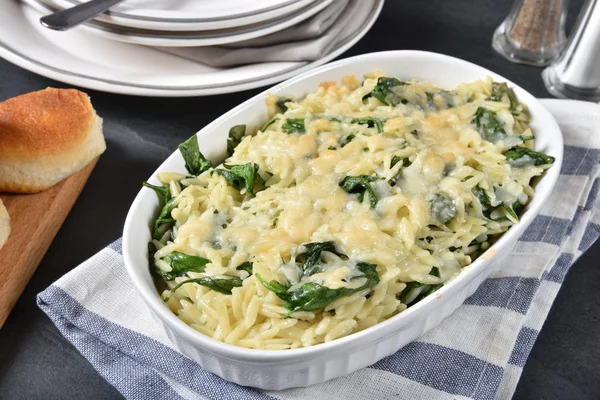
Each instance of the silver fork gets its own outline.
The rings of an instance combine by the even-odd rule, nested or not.
[[[88,20],[93,18],[97,15],[102,13],[123,0],[92,0],[64,10],[59,11],[40,18],[41,24],[47,28],[60,31],[64,31],[72,28]]]

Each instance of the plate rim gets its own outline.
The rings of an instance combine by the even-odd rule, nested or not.
[[[264,23],[284,17],[291,13],[296,12],[316,2],[318,0],[298,0],[278,8],[260,13],[253,14],[249,14],[245,16],[233,18],[209,20],[183,20],[176,18],[158,18],[154,19],[140,18],[132,18],[119,15],[113,11],[108,10],[93,19],[96,21],[119,27],[131,28],[162,31],[201,31],[236,28],[254,24]],[[63,10],[77,4],[69,0],[42,0],[40,1],[49,7],[53,7],[57,10]]]
[[[373,0],[370,16],[363,23],[361,27],[342,44],[325,56],[312,62],[300,62],[297,68],[289,69],[277,74],[234,83],[229,85],[172,86],[139,84],[128,82],[123,82],[89,76],[76,72],[72,72],[46,64],[23,54],[6,43],[0,37],[0,56],[9,62],[29,71],[50,79],[84,88],[112,93],[150,97],[188,97],[205,96],[243,91],[273,84],[328,62],[337,57],[349,49],[367,34],[379,16],[385,0]]]
[[[106,13],[123,18],[159,22],[178,22],[182,23],[189,22],[194,22],[198,23],[203,22],[215,22],[230,19],[244,18],[245,17],[253,16],[287,6],[288,6],[301,0],[288,0],[279,5],[268,7],[259,11],[236,14],[225,18],[221,17],[203,18],[168,18],[168,19],[156,17],[134,15],[116,11],[109,11]],[[75,0],[64,0],[75,6],[83,3],[83,2]]]
[[[86,21],[80,27],[91,33],[103,38],[132,44],[156,47],[200,47],[224,45],[249,40],[276,33],[305,21],[332,5],[335,0],[317,0],[296,11],[286,15],[281,18],[269,21],[265,24],[258,23],[246,26],[228,28],[234,32],[218,33],[229,29],[219,29],[207,31],[188,32],[182,31],[156,31],[127,27],[122,27],[127,29],[119,29],[119,26],[97,21]],[[55,12],[60,10],[47,4],[42,0],[19,0],[23,3],[41,12]],[[205,33],[215,31],[210,34]]]

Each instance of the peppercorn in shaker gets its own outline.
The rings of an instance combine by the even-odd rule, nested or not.
[[[559,56],[566,42],[565,27],[567,0],[516,0],[510,13],[500,26],[495,31],[492,42],[493,49],[511,61],[539,66],[547,65]]]

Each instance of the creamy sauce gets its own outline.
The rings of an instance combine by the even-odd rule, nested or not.
[[[267,183],[255,185],[256,197],[234,188],[220,175],[207,171],[195,179],[166,173],[160,176],[169,185],[178,202],[173,214],[176,236],[158,241],[157,268],[169,269],[160,258],[174,250],[209,258],[211,262],[202,276],[228,275],[251,280],[262,303],[281,306],[281,301],[245,272],[235,269],[241,262],[252,261],[254,274],[289,285],[293,291],[309,281],[333,289],[362,287],[368,280],[356,266],[360,263],[375,264],[380,281],[377,285],[346,301],[372,293],[385,293],[390,312],[375,319],[382,320],[407,307],[399,301],[407,283],[417,282],[427,285],[439,285],[451,279],[487,246],[481,244],[505,231],[515,222],[502,207],[526,202],[533,190],[530,186],[530,178],[544,172],[538,167],[510,165],[501,153],[524,142],[519,135],[532,135],[527,126],[528,117],[523,105],[511,113],[508,101],[489,102],[492,82],[488,79],[447,90],[416,82],[393,87],[387,98],[400,101],[393,107],[369,95],[377,83],[378,74],[372,74],[361,83],[354,77],[346,77],[342,86],[321,87],[301,100],[288,102],[285,114],[275,105],[276,97],[268,98],[269,115],[278,119],[266,129],[244,138],[226,164],[256,163]],[[338,255],[325,250],[321,255],[318,272],[310,275],[304,273],[295,258],[305,250],[305,243],[334,242]],[[472,121],[480,107],[494,111],[505,138],[494,143],[484,139]],[[369,188],[359,186],[351,190],[344,187],[344,178],[367,176]],[[304,132],[289,133],[286,124],[292,117],[304,124]],[[407,305],[429,287],[414,289],[404,301]],[[474,194],[479,189],[488,197],[489,201]],[[491,123],[486,115],[481,122]]]

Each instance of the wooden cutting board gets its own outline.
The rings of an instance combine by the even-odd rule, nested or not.
[[[0,327],[2,326],[33,274],[74,204],[96,164],[97,158],[81,170],[50,188],[35,194],[18,194],[0,193],[1,198],[10,216],[11,233],[6,243],[0,250]]]

